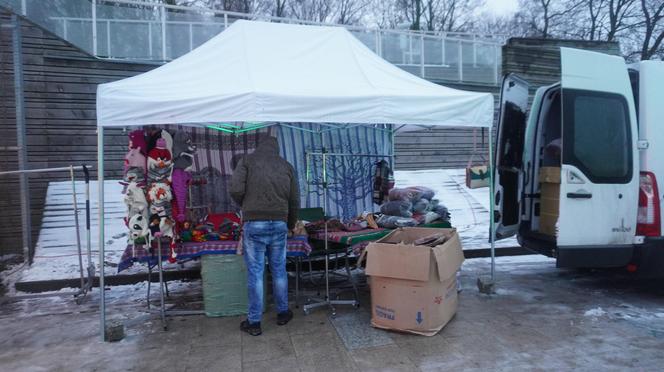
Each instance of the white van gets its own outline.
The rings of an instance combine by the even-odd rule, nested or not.
[[[561,47],[561,82],[537,89],[532,104],[528,102],[529,83],[514,75],[505,75],[502,88],[500,121],[497,135],[495,180],[495,206],[496,240],[517,234],[521,246],[557,258],[557,266],[583,268],[620,267],[646,274],[664,274],[664,242],[660,209],[662,197],[658,190],[664,176],[664,61],[643,61],[630,69],[620,57]]]

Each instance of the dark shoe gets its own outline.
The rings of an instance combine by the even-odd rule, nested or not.
[[[245,320],[241,322],[240,329],[245,332],[253,336],[258,336],[262,334],[262,331],[260,323],[251,323],[247,320]]]
[[[277,316],[277,325],[284,325],[288,323],[293,317],[293,312],[290,310],[285,311],[287,312],[279,313]]]

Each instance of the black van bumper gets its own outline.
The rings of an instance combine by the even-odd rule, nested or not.
[[[664,237],[658,237],[654,238],[645,238],[644,243],[634,247],[634,254],[630,263],[636,266],[636,272],[639,276],[646,277],[664,277]]]
[[[607,268],[622,267],[628,265],[632,260],[635,249],[635,245],[612,245],[610,246],[575,246],[557,247],[557,267],[566,268]]]
[[[664,238],[646,238],[643,244],[614,246],[584,247],[557,247],[557,267],[574,268],[614,268],[631,266],[630,269],[634,270],[636,274],[642,277],[664,277]]]

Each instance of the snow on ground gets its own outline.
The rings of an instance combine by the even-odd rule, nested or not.
[[[465,169],[442,169],[440,170],[403,171],[395,171],[395,177],[396,187],[419,186],[425,186],[435,190],[436,196],[450,211],[452,225],[458,230],[463,249],[485,248],[489,247],[489,188],[468,189],[465,185]],[[510,247],[518,245],[514,237],[496,242],[496,247]]]
[[[43,215],[42,224],[35,250],[34,262],[32,266],[18,273],[14,281],[32,281],[71,278],[80,276],[78,256],[76,228],[73,207],[72,186],[70,181],[49,183]],[[109,180],[104,183],[105,193],[105,269],[107,273],[115,273],[117,264],[126,246],[126,229],[123,222],[125,207],[123,202],[122,187],[117,181]],[[98,205],[98,182],[90,181],[91,228],[91,242],[92,260],[99,273],[99,252],[98,248],[99,230]],[[76,183],[79,226],[79,233],[83,255],[83,266],[88,264],[85,222],[85,184],[81,181]]]
[[[37,244],[34,264],[27,269],[18,271],[12,281],[31,281],[73,278],[79,277],[79,268],[71,186],[71,182],[50,182],[47,193],[42,225]],[[452,218],[452,225],[458,229],[464,249],[489,248],[488,237],[489,188],[473,189],[465,188],[464,169],[454,170],[395,171],[396,187],[402,187],[419,185],[433,188],[436,192],[436,197],[449,208]],[[122,187],[116,180],[106,180],[105,185],[105,270],[108,275],[115,275],[119,261],[126,247],[126,228],[122,220],[125,214],[125,206],[123,202]],[[90,182],[92,260],[98,272],[99,263],[98,254],[98,185],[96,181]],[[83,263],[87,265],[85,219],[85,191],[83,182],[76,182],[77,200],[79,211],[79,230],[82,249],[84,254]],[[120,274],[133,274],[147,271],[143,265],[135,265]],[[497,242],[497,247],[514,246],[518,245],[514,239],[507,239]]]

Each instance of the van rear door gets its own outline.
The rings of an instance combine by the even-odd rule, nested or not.
[[[635,233],[638,201],[639,173],[637,141],[637,126],[635,110],[627,68],[622,58],[598,53],[566,48],[561,48],[562,126],[562,159],[557,244],[559,249],[576,246],[603,246],[632,244]]]
[[[520,219],[520,196],[522,185],[523,158],[525,133],[527,118],[527,109],[529,84],[524,80],[513,74],[509,74],[504,77],[501,92],[501,109],[496,141],[494,180],[495,204],[495,212],[496,240],[512,236],[518,231]]]

